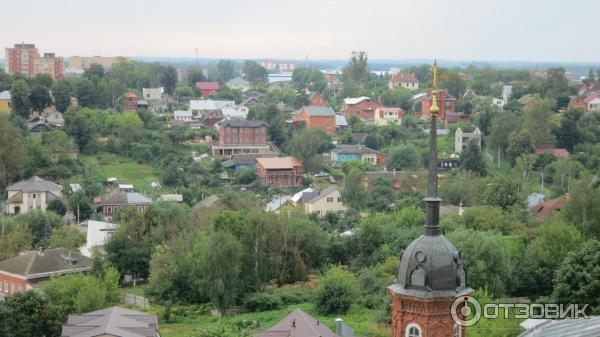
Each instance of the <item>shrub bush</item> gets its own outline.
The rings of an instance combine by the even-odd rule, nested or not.
[[[315,302],[318,311],[324,314],[342,314],[348,311],[356,296],[359,293],[356,280],[353,274],[344,267],[338,266],[332,268],[325,274],[315,292]]]
[[[283,304],[281,297],[279,295],[270,293],[252,293],[245,296],[243,300],[243,307],[247,310],[252,312],[274,310],[282,306]]]

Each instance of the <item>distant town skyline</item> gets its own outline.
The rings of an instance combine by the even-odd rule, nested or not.
[[[9,13],[0,23],[0,45],[4,48],[22,42],[35,44],[41,52],[53,52],[61,56],[119,56],[196,57],[196,47],[200,58],[260,59],[265,58],[300,60],[309,59],[347,59],[353,50],[366,51],[371,59],[399,60],[436,58],[454,60],[552,62],[600,62],[600,44],[590,43],[593,33],[600,30],[600,23],[584,13],[600,12],[600,1],[576,0],[567,3],[557,0],[507,0],[500,2],[473,0],[440,1],[394,0],[378,0],[367,2],[355,0],[259,0],[255,1],[227,0],[217,2],[201,0],[182,0],[170,2],[131,0],[93,2],[61,0],[32,0],[4,3],[2,12]]]

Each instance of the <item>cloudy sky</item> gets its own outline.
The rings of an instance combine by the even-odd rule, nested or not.
[[[436,58],[462,60],[575,61],[600,61],[600,45],[598,41],[600,0],[375,0],[216,0],[20,0],[3,2],[0,24],[0,46],[7,47],[18,42],[36,43],[41,52],[50,51],[62,56],[80,55],[193,57],[197,47],[199,56],[213,58],[239,58],[346,59],[352,50],[365,50],[371,59],[395,59]]]

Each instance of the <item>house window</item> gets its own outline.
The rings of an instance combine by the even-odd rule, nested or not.
[[[107,212],[108,214],[112,214],[113,210],[111,206],[108,206],[107,208]]]
[[[36,199],[36,193],[33,193],[32,195],[32,199]]]
[[[11,281],[11,287],[9,289],[10,292],[11,288],[13,293],[15,290],[15,285],[14,281]]]
[[[6,280],[5,281],[4,291],[7,293],[9,292],[9,282],[10,281]]]
[[[327,200],[328,203],[333,203],[334,202],[334,198],[332,197],[328,197]]]
[[[420,327],[417,325],[413,323],[412,323],[407,326],[405,336],[408,337],[420,337],[422,336]]]
[[[342,199],[343,198],[339,197],[337,198],[337,202],[342,202],[341,198]]]

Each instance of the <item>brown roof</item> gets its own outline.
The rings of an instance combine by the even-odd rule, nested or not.
[[[299,166],[302,166],[301,162],[297,159],[293,157],[289,156],[288,157],[270,158],[257,158],[257,162],[266,169],[284,169],[291,168]]]
[[[123,94],[124,97],[135,98],[139,97],[135,94],[131,92],[127,92]]]
[[[535,217],[543,220],[548,218],[554,214],[554,213],[559,211],[563,209],[568,199],[567,195],[557,198],[548,200],[541,203],[531,209],[531,214]]]
[[[0,262],[0,272],[4,272],[16,275],[20,275],[26,279],[34,279],[47,276],[51,274],[66,274],[91,270],[92,260],[78,253],[70,251],[64,248],[54,248],[43,251],[26,251],[17,256],[4,261]]]
[[[67,323],[63,327],[61,337],[85,337],[104,336],[127,337],[155,337],[160,336],[158,329],[158,324],[156,316],[132,310],[116,307],[108,308],[80,315],[70,315]]]
[[[414,74],[404,73],[398,73],[393,75],[392,76],[390,80],[393,82],[397,82],[399,83],[406,82],[419,82]]]
[[[295,309],[294,311],[273,326],[269,329],[263,332],[256,333],[255,336],[260,337],[339,337],[325,325],[318,320],[305,313],[299,309]]]

